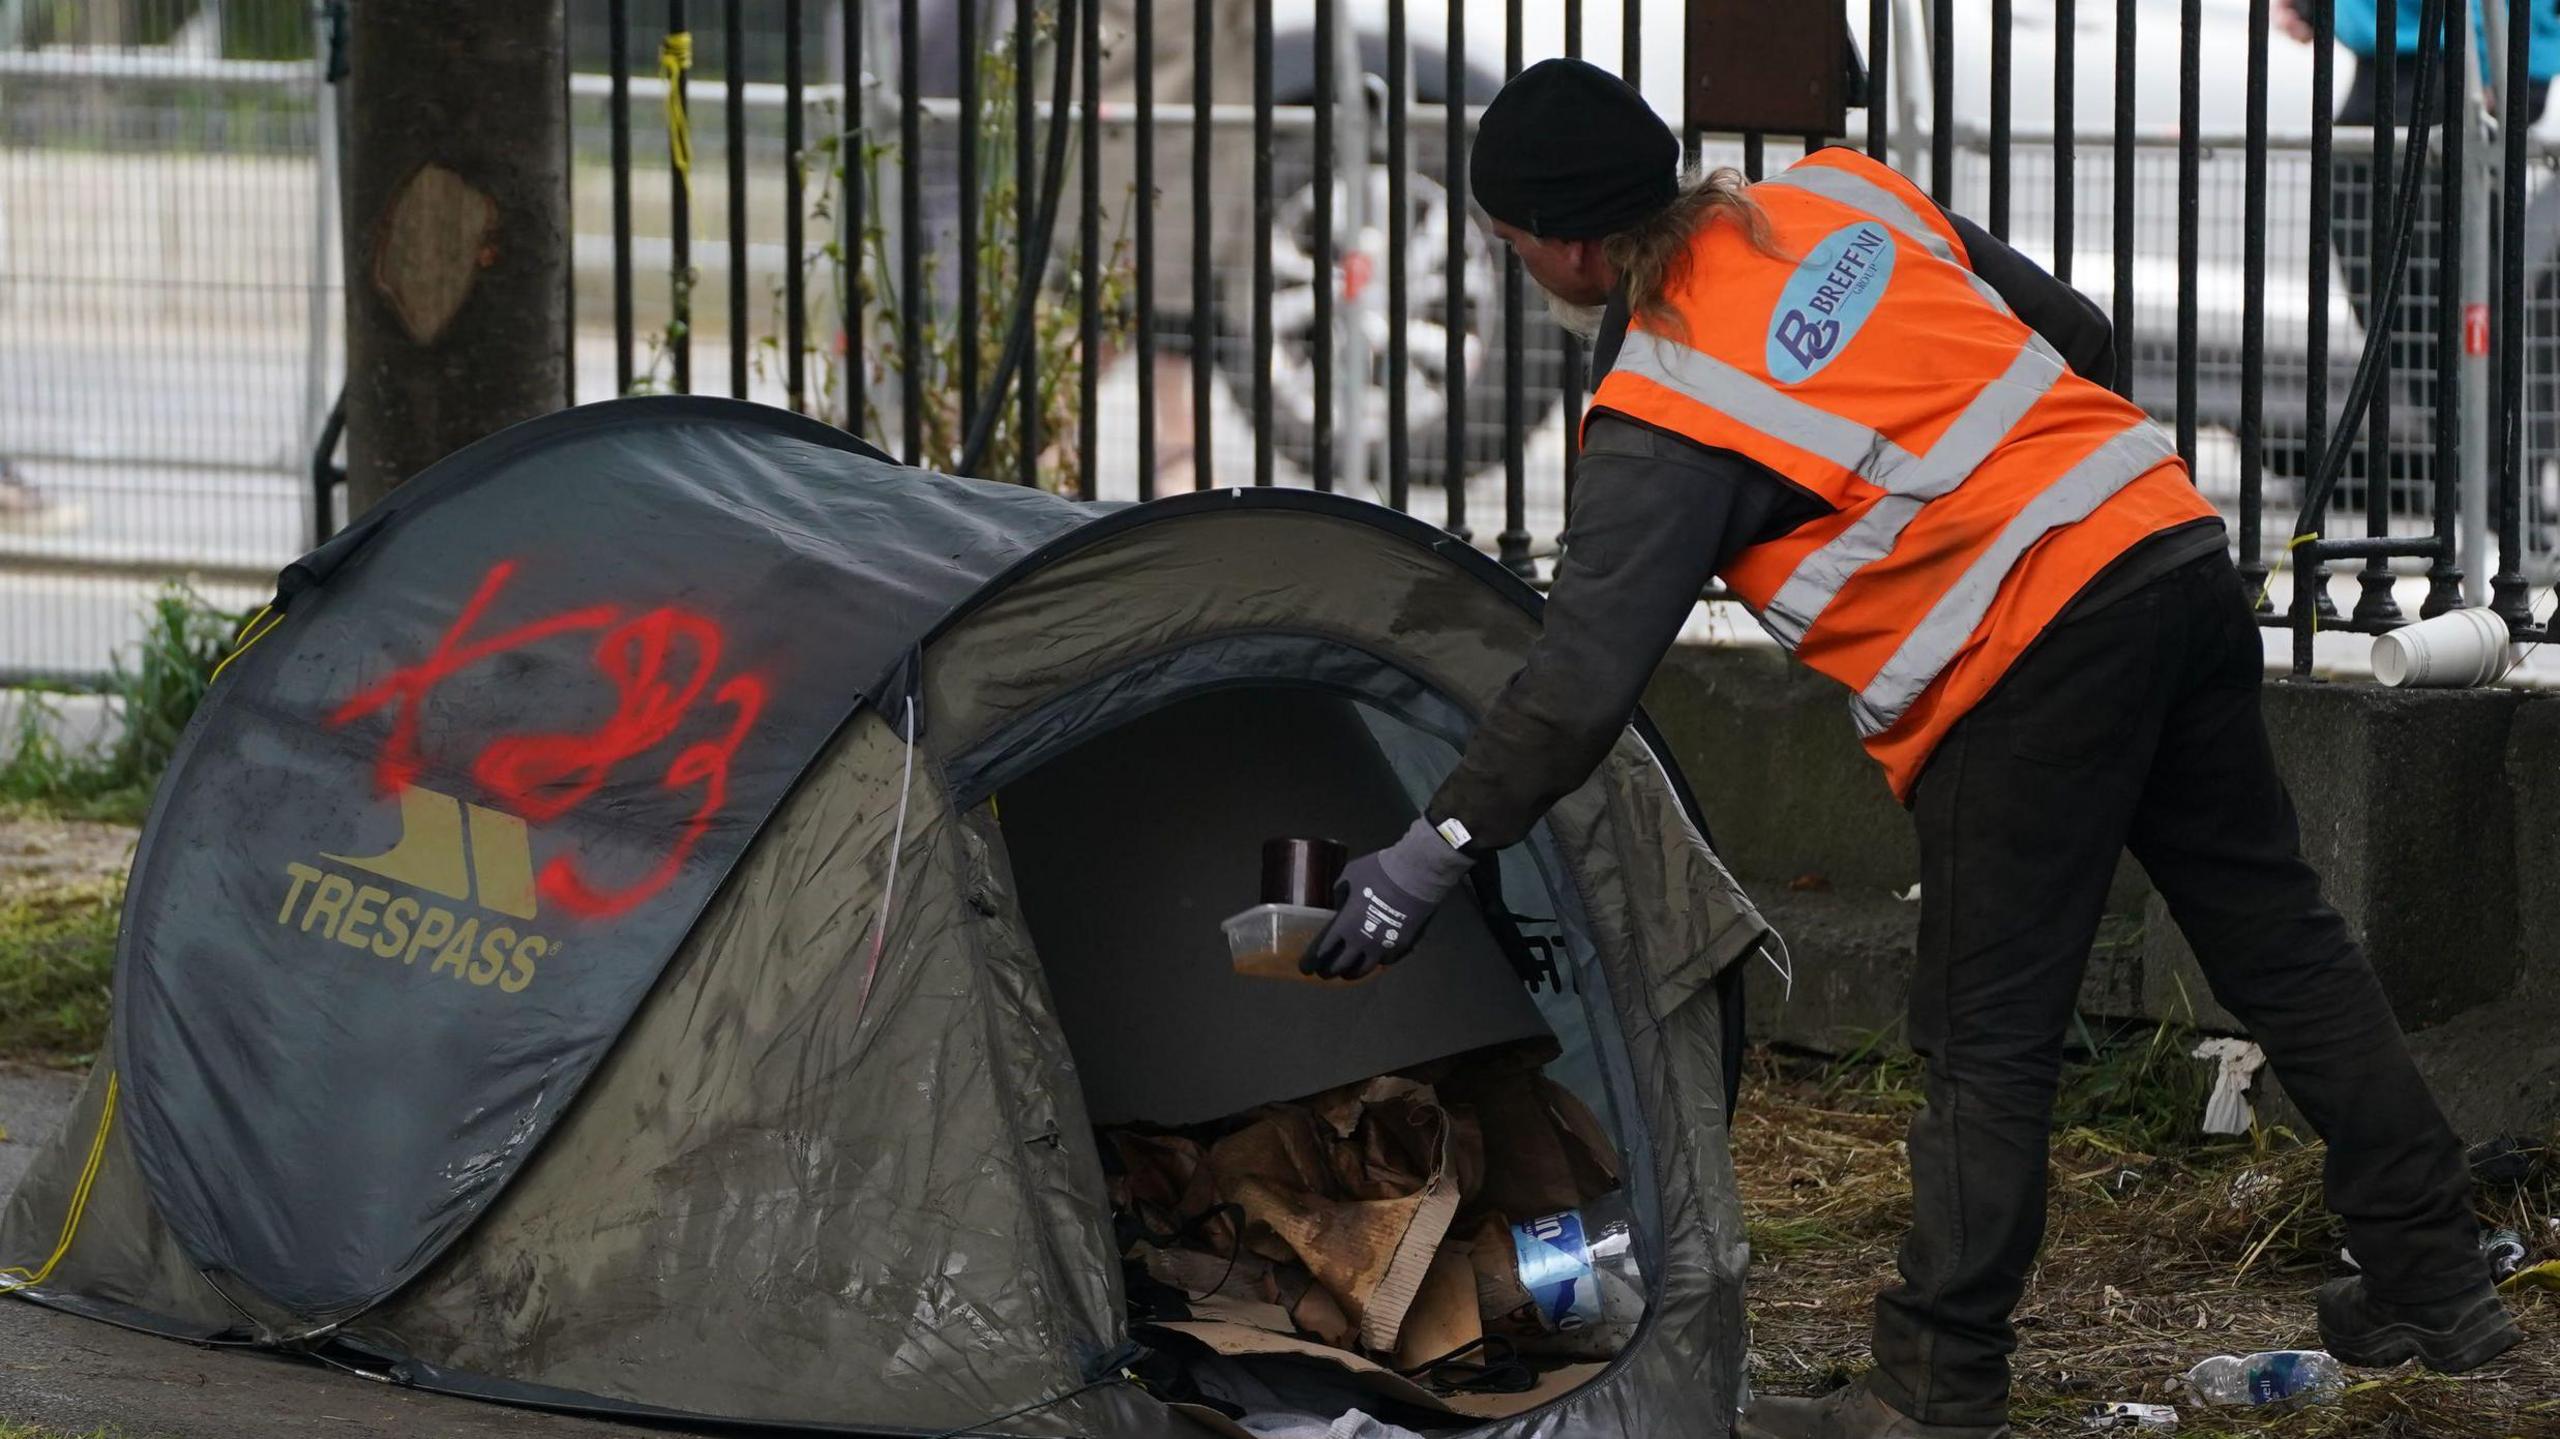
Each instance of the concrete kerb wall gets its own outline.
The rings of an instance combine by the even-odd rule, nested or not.
[[[2514,818],[2517,925],[2517,999],[2549,1011],[2560,1010],[2560,703],[2533,702],[2519,708],[2508,735],[2505,777]]]
[[[2510,691],[2397,691],[2373,687],[2278,684],[2264,692],[2269,733],[2301,818],[2305,855],[2323,877],[2327,895],[2361,940],[2406,1029],[2421,1030],[2513,994],[2519,975],[2518,817],[2509,786],[2510,737],[2520,711],[2553,708],[2553,700]],[[2146,1009],[2172,1014],[2177,984],[2196,997],[2200,1024],[2237,1031],[2237,1021],[2207,998],[2203,977],[2162,901],[2154,896],[2146,929]]]
[[[0,687],[0,763],[14,754],[30,720],[48,740],[76,754],[97,755],[112,746],[120,732],[120,702],[103,695],[36,692]]]
[[[2560,822],[2560,695],[2514,691],[2395,691],[2364,684],[2274,684],[2265,691],[2269,732],[2301,817],[2307,855],[2361,941],[2450,1114],[2472,1134],[2550,1131],[2560,1120]],[[1839,1053],[1899,1023],[1919,909],[1898,899],[1918,877],[1912,826],[1858,746],[1838,690],[1760,647],[1681,646],[1659,674],[1645,701],[1697,791],[1725,856],[1788,939],[1796,979],[1790,999],[1770,966],[1754,966],[1750,1003],[1754,1037]],[[2238,1023],[2217,1005],[2164,906],[2129,860],[2120,872],[2081,1002],[2092,1015],[2157,1019],[2192,1017],[2203,1028],[2238,1032]]]

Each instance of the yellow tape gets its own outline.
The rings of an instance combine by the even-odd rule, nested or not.
[[[2318,531],[2296,535],[2290,539],[2286,547],[2289,555],[2305,544],[2318,541],[2321,537]],[[2261,610],[2267,607],[2272,591],[2273,571],[2270,570],[2256,599],[2255,608]],[[2316,636],[2318,610],[2316,600],[2312,610],[2312,631]],[[2299,576],[2299,565],[2295,571]],[[2297,586],[2301,583],[2297,577]]]
[[[97,1176],[118,1105],[120,1077],[111,1070],[102,1106],[101,1117],[84,1167],[69,1203],[61,1233],[55,1248],[40,1267],[31,1270],[21,1266],[0,1269],[0,1276],[21,1276],[12,1282],[0,1283],[0,1296],[44,1283],[71,1248]]]
[[[659,73],[666,86],[666,120],[671,164],[689,199],[691,193],[690,179],[691,147],[689,123],[682,86],[683,79],[693,64],[693,42],[690,32],[669,33],[662,41],[659,58]]]

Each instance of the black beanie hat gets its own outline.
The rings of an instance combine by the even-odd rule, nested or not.
[[[1658,212],[1676,198],[1680,144],[1633,86],[1603,68],[1575,59],[1551,59],[1531,66],[1503,87],[1482,116],[1469,162],[1474,198],[1493,218],[1543,238],[1590,239],[1623,231]]]

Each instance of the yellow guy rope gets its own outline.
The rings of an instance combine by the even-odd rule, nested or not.
[[[71,1248],[97,1176],[118,1106],[119,1077],[111,1070],[102,1106],[100,1121],[85,1164],[69,1203],[60,1236],[52,1253],[33,1271],[23,1267],[0,1268],[0,1296],[43,1284]]]
[[[659,74],[666,87],[666,119],[671,165],[690,198],[691,192],[690,177],[691,147],[689,123],[682,86],[683,79],[693,64],[693,41],[689,31],[677,31],[664,36],[659,55]]]
[[[216,665],[207,683],[218,681],[226,668],[253,645],[282,623],[283,615],[270,604],[261,608],[243,627],[231,652]]]

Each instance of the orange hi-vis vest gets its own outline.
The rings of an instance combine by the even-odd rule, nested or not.
[[[1668,299],[1681,325],[1635,321],[1591,405],[1760,463],[1830,506],[1831,514],[1742,552],[1722,577],[1776,639],[1810,667],[1847,685],[1865,744],[1905,801],[1934,747],[2098,573],[2147,536],[2218,513],[2196,492],[2170,441],[2135,405],[2077,374],[1973,272],[1959,234],[1906,178],[1854,151],[1822,150],[1750,190],[1766,215],[1781,259],[1758,249],[1733,222],[1708,222],[1696,237],[1685,282]]]

